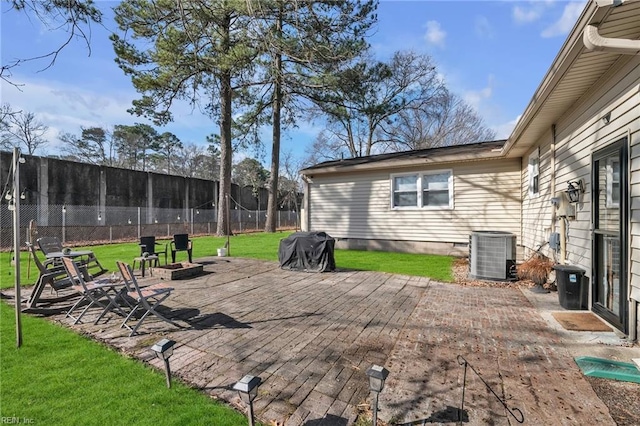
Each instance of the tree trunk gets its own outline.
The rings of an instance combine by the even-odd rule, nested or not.
[[[265,232],[276,232],[277,222],[278,192],[279,166],[281,131],[282,88],[282,55],[278,53],[274,58],[274,66],[276,74],[273,103],[273,128],[272,151],[270,173],[270,177],[268,189],[268,198],[267,215],[265,225]],[[282,29],[282,17],[280,13],[278,18],[277,27],[278,36],[280,36]]]
[[[228,213],[230,197],[231,185],[232,143],[231,143],[232,103],[231,72],[227,69],[220,72],[220,80],[221,112],[220,123],[220,146],[221,150],[220,157],[220,187],[218,203],[219,208],[218,211],[217,235],[222,236],[231,234],[231,225]],[[229,45],[230,17],[227,17],[224,28],[225,34],[222,41],[224,50],[228,53]]]

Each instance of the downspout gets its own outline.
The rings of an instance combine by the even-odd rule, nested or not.
[[[306,232],[310,232],[310,192],[312,180],[305,174],[301,175],[304,185],[304,192],[303,205],[304,215],[301,219],[301,231]]]
[[[640,54],[640,40],[623,39],[602,37],[598,32],[598,28],[594,25],[587,25],[583,33],[583,41],[586,48],[593,51],[601,51],[611,53],[634,55]]]
[[[552,197],[555,197],[556,189],[556,125],[552,123],[551,129],[552,135],[552,139],[550,147],[550,168],[551,174],[550,179],[551,185],[551,189],[550,193]],[[556,232],[556,222],[557,218],[556,211],[556,207],[552,205],[551,212],[551,232],[554,233]],[[554,257],[557,257],[557,252],[553,250]]]

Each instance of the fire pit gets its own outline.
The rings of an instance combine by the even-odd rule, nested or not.
[[[168,264],[164,266],[152,267],[152,275],[166,280],[178,280],[196,276],[203,273],[203,265],[195,263],[182,262],[178,263]]]

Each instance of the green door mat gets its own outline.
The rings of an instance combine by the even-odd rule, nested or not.
[[[634,364],[615,361],[591,357],[576,357],[575,361],[582,371],[584,375],[588,376],[611,379],[636,383],[640,383],[640,371]]]

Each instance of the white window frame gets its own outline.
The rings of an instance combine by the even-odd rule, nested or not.
[[[390,175],[390,205],[392,210],[450,210],[454,208],[454,202],[453,169],[441,169],[422,172],[400,173]],[[424,176],[442,174],[447,172],[448,176],[447,188],[449,197],[449,201],[447,205],[428,206],[423,206],[423,180]],[[408,206],[394,206],[395,179],[399,177],[405,177],[407,176],[417,176],[416,185],[416,205]]]
[[[392,174],[390,177],[390,204],[392,209],[416,209],[420,203],[420,199],[421,195],[419,189],[421,184],[420,173],[413,172],[411,173],[406,173]],[[395,206],[394,202],[395,188],[395,182],[396,178],[406,177],[408,176],[416,176],[416,184],[415,188],[416,196],[416,201],[417,205],[413,206]]]
[[[537,147],[528,157],[528,193],[530,197],[535,197],[539,196],[540,192],[540,151]]]
[[[620,163],[619,159],[614,159],[607,159],[606,168],[606,208],[620,208],[620,200],[614,201],[613,196],[613,184],[616,183],[618,184],[618,195],[620,190],[620,183],[621,178],[620,173]],[[614,182],[613,163],[618,163],[618,178],[617,182]]]

